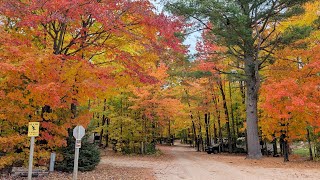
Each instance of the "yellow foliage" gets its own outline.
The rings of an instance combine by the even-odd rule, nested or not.
[[[319,18],[320,5],[320,1],[312,1],[314,2],[309,2],[305,4],[304,9],[305,7],[305,14],[299,15],[300,16],[295,16],[291,18],[286,21],[281,23],[281,26],[279,26],[279,29],[282,33],[286,29],[291,26],[297,26],[312,25],[313,22],[318,18]]]
[[[6,167],[6,166],[10,166],[15,160],[15,158],[13,154],[9,154],[11,155],[1,156],[0,159],[0,169]]]

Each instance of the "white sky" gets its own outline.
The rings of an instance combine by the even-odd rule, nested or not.
[[[197,52],[196,49],[197,38],[198,40],[201,36],[200,32],[196,32],[191,34],[186,38],[186,39],[183,44],[188,45],[189,45],[189,54],[194,54]],[[155,6],[155,7],[157,10],[157,12],[161,12],[163,9],[164,1],[162,0],[150,0]]]

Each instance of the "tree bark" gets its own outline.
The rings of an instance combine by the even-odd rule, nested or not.
[[[199,133],[200,143],[202,147],[201,146],[202,151],[204,151],[204,147],[203,140],[202,131],[201,120],[200,113],[198,110],[198,117],[199,123],[198,121],[199,125]]]
[[[273,142],[272,140],[273,146],[273,155],[275,158],[278,154],[277,149],[277,137],[276,139],[275,135],[273,135]]]
[[[280,153],[282,157],[284,154],[284,135],[283,133],[280,137]]]
[[[310,132],[309,128],[307,128],[307,137],[309,149],[309,154],[310,158],[308,158],[312,161],[313,160],[313,156],[311,143]]]
[[[238,107],[236,108],[237,112],[236,110],[237,113],[235,121],[236,119],[236,136],[239,137],[239,118],[238,111]]]
[[[109,132],[110,131],[106,130],[105,143],[106,143],[105,148],[107,148],[109,144]],[[110,119],[108,118],[106,119],[107,127],[109,127],[110,123]]]
[[[214,144],[217,144],[217,130],[215,122],[214,125]]]
[[[230,110],[232,123],[232,127],[233,137],[232,136],[233,141],[232,143],[235,148],[236,143],[236,139],[237,139],[236,135],[235,124],[234,113],[233,106],[232,101],[233,103],[232,98],[232,92],[231,92],[232,90],[230,80],[229,83],[229,89],[230,105]]]
[[[145,154],[146,151],[145,150],[147,140],[146,139],[147,130],[147,126],[146,122],[147,120],[145,115],[142,115],[142,119],[143,133],[143,137],[141,145],[141,150],[142,148],[141,153],[144,154]]]
[[[245,89],[245,82],[243,81],[239,81],[240,87],[241,96],[242,100],[242,104],[245,105],[246,94]]]
[[[197,137],[195,124],[193,120],[192,121],[192,125],[194,140],[195,146],[197,146]],[[191,116],[192,116],[192,115],[191,114]]]
[[[288,162],[289,160],[289,149],[288,142],[285,138],[283,147],[284,149],[284,162]]]
[[[105,114],[106,108],[106,99],[104,99],[104,104],[103,111],[104,113],[102,117],[102,122],[101,127],[102,127],[100,132],[99,145],[100,147],[103,146],[102,139],[103,141],[103,137],[104,129],[103,129],[107,118],[106,118]]]
[[[102,118],[102,122],[101,126],[102,126],[100,133],[99,141],[99,145],[100,147],[103,146],[102,139],[103,141],[103,137],[104,129],[103,130],[106,120],[105,115],[103,115]]]
[[[219,101],[213,94],[213,100],[215,108],[216,114],[217,114],[218,130],[219,138],[218,142],[220,147],[220,151],[224,151],[223,143],[222,132],[221,127],[220,114],[220,110],[218,108],[218,101]]]
[[[247,77],[246,80],[247,93],[246,96],[246,112],[247,118],[246,122],[247,124],[247,128],[248,158],[254,159],[258,159],[262,157],[259,141],[258,126],[258,116],[257,109],[258,95],[260,83],[260,77],[258,69],[258,64],[257,59],[255,62],[253,55],[247,54],[246,53],[245,60],[245,73]]]
[[[210,126],[210,120],[211,116],[209,115],[211,115],[209,111],[208,115],[208,119],[207,117],[208,121],[208,130],[209,144],[211,147],[212,143],[212,137],[211,139],[212,135],[212,132]]]
[[[168,138],[171,138],[171,130],[170,123],[171,125],[170,120],[168,117]]]
[[[226,99],[225,93],[223,88],[221,80],[219,80],[218,83],[219,87],[223,102],[224,112],[226,120],[226,124],[228,136],[228,149],[229,153],[232,153],[232,142],[230,126],[229,116],[227,104]]]
[[[205,119],[206,131],[206,145],[209,146],[210,146],[209,130],[209,120],[207,112],[205,115]]]
[[[190,118],[192,122],[192,126],[193,130],[194,139],[195,147],[197,144],[197,139],[196,130],[195,123],[194,122],[192,113],[190,107],[191,109],[191,106],[189,100],[189,95],[187,90],[185,88],[185,94],[186,92],[188,106],[190,110],[189,109],[190,117]]]

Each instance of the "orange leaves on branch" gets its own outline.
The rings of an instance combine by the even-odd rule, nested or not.
[[[1,0],[0,5],[0,66],[0,123],[4,124],[0,135],[13,141],[11,148],[22,144],[15,135],[19,132],[23,138],[26,133],[26,126],[29,121],[40,121],[41,126],[39,140],[40,147],[39,151],[50,149],[66,145],[65,138],[68,134],[67,130],[77,124],[88,125],[92,116],[88,109],[88,100],[102,97],[108,99],[118,92],[118,88],[125,88],[129,85],[146,85],[147,90],[157,94],[161,92],[161,86],[165,84],[166,72],[167,68],[160,61],[168,61],[173,51],[181,52],[185,50],[175,33],[183,31],[182,26],[183,20],[154,13],[152,5],[149,1],[105,0],[64,0],[60,1],[52,0],[47,1],[31,0],[26,1],[12,0]],[[148,108],[150,104],[159,103],[157,99],[160,95],[153,98],[139,99],[140,103],[138,106]],[[166,103],[173,105],[177,102],[170,99],[163,99],[161,107],[165,108]],[[75,115],[71,111],[71,104],[75,104],[77,108]]]
[[[297,138],[304,138],[306,134],[306,127],[312,127],[316,133],[320,125],[319,121],[320,103],[320,93],[319,89],[320,81],[319,75],[320,69],[320,45],[318,40],[320,30],[315,29],[311,33],[309,37],[297,41],[279,50],[275,53],[276,63],[265,72],[268,77],[267,81],[263,83],[261,93],[261,106],[263,110],[262,117],[262,129],[265,134],[271,134],[275,133],[279,134],[281,130],[283,131],[287,128],[286,133],[288,133],[290,140]],[[305,4],[305,14],[295,17],[290,18],[288,21],[281,23],[280,31],[282,31],[286,28],[293,25],[300,26],[313,26],[314,20],[318,19],[317,13],[320,2],[313,1]],[[281,126],[281,124],[287,124],[287,126]]]
[[[261,94],[262,92],[262,98],[261,108],[263,109],[262,128],[265,134],[273,134],[274,132],[278,133],[286,127],[280,127],[280,124],[288,124],[289,131],[288,131],[290,139],[300,138],[304,138],[306,133],[306,127],[311,126],[315,128],[319,127],[320,97],[319,89],[320,81],[319,74],[320,70],[319,51],[317,51],[320,46],[316,45],[308,49],[295,49],[290,52],[290,47],[288,47],[281,52],[278,52],[277,57],[279,59],[275,65],[269,69],[270,72],[268,73],[269,79],[263,84]]]
[[[168,76],[167,72],[166,72],[168,68],[164,64],[160,64],[157,69],[150,72],[150,75],[157,79],[157,83],[143,86],[144,87],[132,87],[132,92],[134,97],[130,98],[130,101],[134,104],[130,108],[141,113],[145,116],[150,120],[154,120],[158,119],[159,124],[164,125],[167,121],[167,119],[172,119],[177,116],[181,115],[183,108],[184,108],[182,104],[179,99],[173,97],[170,87],[166,87],[166,79]]]

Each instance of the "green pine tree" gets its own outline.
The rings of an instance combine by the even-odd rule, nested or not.
[[[84,138],[81,145],[79,152],[78,170],[81,171],[90,171],[94,169],[98,164],[100,161],[100,152],[98,148],[95,144],[90,143]],[[64,147],[59,150],[62,154],[64,159],[60,162],[57,162],[55,168],[57,171],[72,172],[73,170],[74,165],[75,145],[75,141],[73,137],[71,138],[69,142],[67,147]]]
[[[281,44],[288,43],[297,38],[297,36],[288,36],[287,32],[283,33],[276,31],[278,23],[288,18],[303,12],[301,5],[309,0],[177,0],[167,4],[167,9],[176,14],[181,15],[197,23],[196,28],[209,30],[214,36],[213,42],[219,45],[225,46],[229,48],[228,55],[235,57],[235,62],[242,70],[242,74],[245,78],[246,82],[246,104],[248,151],[248,158],[258,158],[262,157],[260,149],[258,131],[258,119],[257,108],[258,96],[261,80],[260,70],[268,63],[272,63],[274,60],[272,57],[275,50],[281,47]],[[304,28],[307,31],[300,31],[302,38],[307,34],[308,28]],[[298,29],[303,30],[303,28]]]

